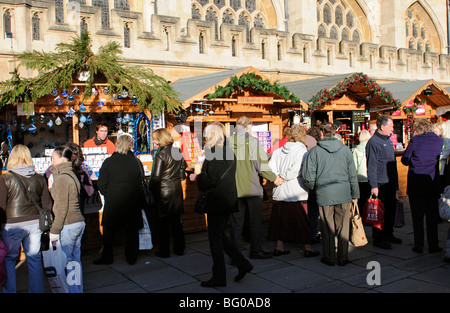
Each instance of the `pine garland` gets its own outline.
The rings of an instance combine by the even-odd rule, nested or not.
[[[365,74],[361,73],[355,73],[347,77],[332,89],[324,89],[320,90],[317,94],[310,99],[309,103],[309,107],[310,111],[314,111],[317,106],[323,105],[330,101],[336,100],[342,97],[346,93],[348,89],[358,84],[361,84],[368,89],[371,94],[379,96],[384,101],[388,104],[392,106],[394,111],[399,109],[400,105],[400,101],[392,97],[392,93],[379,86],[375,81],[369,78]]]
[[[38,51],[26,52],[18,56],[20,62],[19,66],[23,66],[38,73],[36,77],[29,79],[21,79],[16,70],[12,78],[0,83],[0,107],[11,104],[15,105],[22,101],[25,109],[29,104],[46,95],[50,94],[53,89],[68,89],[80,72],[88,72],[89,76],[86,82],[86,91],[83,95],[82,101],[91,96],[96,76],[105,77],[107,81],[107,87],[112,95],[127,91],[129,95],[137,98],[137,104],[140,110],[147,109],[152,112],[159,112],[165,109],[170,112],[179,111],[181,102],[177,94],[165,79],[153,73],[152,69],[135,66],[129,66],[121,63],[120,56],[122,52],[121,46],[116,42],[112,42],[100,47],[97,54],[93,53],[91,47],[91,39],[88,32],[83,32],[81,36],[73,39],[71,43],[59,43],[56,47],[56,52],[42,52]]]
[[[262,92],[268,94],[278,95],[282,97],[287,101],[290,101],[295,104],[300,103],[300,99],[291,93],[286,87],[282,86],[277,82],[272,83],[267,79],[263,81],[262,77],[252,72],[248,73],[245,73],[239,77],[235,76],[231,77],[227,85],[221,86],[216,87],[215,92],[206,96],[206,99],[210,100],[212,99],[219,98],[224,96],[229,97],[237,92],[250,89]]]

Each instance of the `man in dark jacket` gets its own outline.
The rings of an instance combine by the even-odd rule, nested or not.
[[[335,137],[335,129],[333,125],[329,123],[323,123],[320,128],[323,139],[318,142],[316,146],[311,149],[302,167],[302,178],[308,187],[315,190],[319,207],[319,212],[321,220],[322,239],[324,257],[320,261],[328,265],[334,265],[336,261],[335,233],[338,238],[337,261],[339,266],[349,263],[348,254],[349,223],[351,203],[356,202],[359,197],[359,188],[356,169],[351,150]]]
[[[395,218],[396,204],[396,191],[398,188],[398,179],[397,166],[394,148],[390,137],[393,131],[393,121],[391,117],[386,115],[380,115],[377,120],[377,129],[374,134],[368,142],[366,147],[367,165],[367,173],[368,179],[371,189],[371,194],[379,198],[384,205],[384,220],[382,230],[372,227],[372,235],[374,240],[373,245],[385,249],[391,249],[391,243],[401,243],[401,239],[394,237],[393,232],[393,227]]]

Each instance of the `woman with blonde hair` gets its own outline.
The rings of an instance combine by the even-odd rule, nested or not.
[[[113,248],[115,231],[118,229],[125,229],[126,233],[125,254],[127,262],[131,265],[136,263],[139,249],[139,229],[143,228],[142,211],[144,207],[143,198],[143,192],[141,186],[143,179],[143,167],[141,161],[133,154],[134,140],[130,134],[124,134],[118,137],[115,147],[115,152],[108,158],[104,161],[100,170],[98,181],[98,189],[105,198],[105,202],[102,219],[103,233],[103,253],[101,257],[93,262],[96,264],[109,264],[113,263]]]
[[[313,249],[311,245],[312,239],[310,235],[310,227],[307,214],[308,189],[304,183],[300,175],[303,161],[307,154],[306,141],[306,131],[301,125],[293,125],[287,135],[288,139],[285,145],[274,152],[269,162],[269,165],[275,175],[282,177],[283,182],[281,185],[275,186],[273,190],[273,204],[268,236],[269,240],[276,241],[276,247],[274,252],[274,256],[281,256],[291,252],[285,249],[284,242],[288,241],[293,242],[301,243],[305,246],[304,257],[311,257],[316,256],[320,253]]]
[[[51,210],[52,206],[52,200],[48,189],[46,180],[43,176],[36,173],[29,149],[23,145],[19,144],[14,146],[9,157],[7,167],[7,172],[0,176],[0,207],[4,210],[7,219],[2,232],[2,238],[8,249],[4,262],[6,267],[7,279],[2,290],[5,293],[16,293],[16,275],[15,271],[16,261],[20,253],[20,248],[22,244],[28,266],[29,280],[29,293],[44,293],[44,280],[40,250],[41,246],[41,238],[42,232],[39,226],[39,210],[35,205],[31,198],[32,197],[40,204],[43,209]],[[25,184],[27,191],[21,187],[21,183]]]
[[[181,181],[186,178],[185,173],[186,163],[179,148],[172,147],[174,141],[167,129],[162,128],[154,131],[152,135],[153,142],[157,149],[156,153],[153,160],[153,166],[151,176],[149,183],[150,189],[154,198],[155,204],[152,209],[152,215],[155,219],[156,233],[159,243],[159,249],[156,253],[157,256],[164,258],[170,257],[170,239],[172,234],[173,240],[173,250],[176,255],[183,255],[185,247],[185,239],[181,221],[181,215],[184,211],[183,206],[183,195]]]
[[[192,181],[196,180],[199,190],[203,192],[208,192],[206,207],[208,227],[208,235],[213,263],[212,270],[213,274],[210,280],[202,282],[200,286],[207,287],[211,287],[226,286],[226,270],[224,252],[228,254],[233,262],[238,268],[238,274],[235,278],[235,282],[240,280],[254,268],[225,233],[226,224],[231,213],[237,210],[237,194],[235,173],[236,169],[236,162],[234,154],[228,145],[225,138],[222,125],[215,123],[207,126],[204,131],[205,138],[206,142],[205,147],[205,161],[203,164],[201,173],[198,176],[193,174],[189,177]]]

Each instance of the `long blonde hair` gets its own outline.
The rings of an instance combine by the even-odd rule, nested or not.
[[[33,162],[30,151],[27,146],[20,144],[16,144],[12,149],[10,154],[8,158],[7,167],[8,171],[10,169],[16,168],[20,166],[26,166],[33,165]]]

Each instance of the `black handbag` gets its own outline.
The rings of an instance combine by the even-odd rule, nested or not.
[[[145,175],[141,166],[141,164],[139,164],[138,165],[141,172],[142,178],[141,183],[141,187],[143,194],[144,210],[150,209],[154,204],[154,199],[152,194],[147,183],[145,181]],[[138,162],[139,163],[139,160],[137,160]]]
[[[203,214],[207,213],[207,206],[208,194],[211,193],[212,189],[211,189],[204,191],[200,192],[200,193],[196,201],[194,210],[196,213]],[[233,166],[230,166],[221,176],[218,181],[220,182],[225,176],[231,168]]]
[[[48,232],[50,229],[52,225],[53,221],[53,216],[51,211],[43,209],[36,201],[33,196],[28,197],[30,198],[39,211],[39,227],[42,232]],[[13,176],[17,178],[22,189],[25,193],[26,194],[28,190],[25,186],[25,185],[21,177],[17,174],[12,171],[9,172],[13,175]]]

